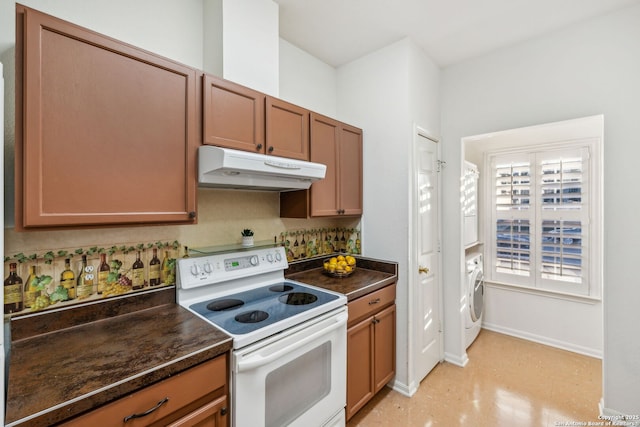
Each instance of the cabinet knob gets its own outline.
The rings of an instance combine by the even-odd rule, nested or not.
[[[257,144],[256,149],[256,151],[261,151],[263,147],[263,145],[261,144]]]
[[[196,217],[196,212],[194,211],[190,211],[188,214],[189,218],[191,219],[195,219]]]
[[[272,146],[271,145],[268,149],[268,152],[271,153],[274,151],[274,147]]]
[[[221,408],[220,413],[223,416],[227,415],[228,410],[226,409],[228,408],[225,407]]]

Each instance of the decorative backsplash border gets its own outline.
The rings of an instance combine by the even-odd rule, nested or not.
[[[27,256],[23,253],[19,253],[12,256],[5,256],[4,260],[5,264],[9,262],[28,263],[42,260],[46,264],[52,264],[58,257],[63,259],[71,257],[86,255],[89,257],[105,253],[108,255],[112,255],[116,253],[121,253],[126,254],[138,250],[143,251],[155,248],[159,249],[168,248],[176,250],[182,247],[178,241],[168,242],[157,242],[153,243],[139,243],[133,244],[129,243],[114,245],[108,248],[95,246],[87,248],[50,250],[42,254],[35,253]]]
[[[168,242],[158,242],[152,243],[123,243],[106,247],[93,246],[86,248],[65,248],[30,254],[19,253],[5,257],[4,307],[6,316],[20,315],[42,310],[65,307],[125,294],[174,285],[176,258],[183,256],[187,251],[178,241]],[[19,284],[15,278],[9,277],[10,265],[16,263],[16,275],[21,279]],[[70,267],[66,269],[65,262],[68,258]],[[101,261],[104,256],[105,265],[101,265]],[[86,257],[86,265],[82,264]]]
[[[351,254],[361,254],[361,231],[357,228],[329,227],[324,228],[304,229],[287,231],[280,233],[280,244],[285,247],[288,262],[304,259],[318,257],[339,252]]]
[[[150,243],[126,243],[78,248],[63,248],[39,251],[35,253],[17,253],[4,258],[5,276],[4,291],[5,317],[23,315],[43,310],[54,309],[96,301],[111,297],[175,285],[176,259],[189,255],[189,249],[175,240]],[[361,254],[361,231],[357,228],[335,227],[319,227],[306,229],[287,230],[280,233],[280,241],[272,243],[284,246],[289,262],[320,257],[335,253]],[[15,263],[18,280],[9,276],[10,265]],[[90,279],[83,284],[78,280],[81,272],[89,275]],[[64,266],[68,258],[69,270]],[[141,259],[137,263],[138,252]],[[86,265],[82,264],[86,257]]]

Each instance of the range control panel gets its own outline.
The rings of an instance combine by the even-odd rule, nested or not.
[[[286,269],[288,264],[283,246],[248,250],[239,252],[215,254],[181,259],[178,260],[178,278],[180,287],[187,289],[260,274],[280,270]]]

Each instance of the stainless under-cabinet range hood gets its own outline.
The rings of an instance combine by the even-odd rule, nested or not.
[[[267,155],[248,152],[212,146],[200,146],[198,150],[199,166],[198,174],[200,186],[206,187],[229,188],[252,190],[285,191],[304,189],[308,189],[312,183],[325,177],[326,166],[322,164]]]

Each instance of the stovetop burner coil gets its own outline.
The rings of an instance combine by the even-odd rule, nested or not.
[[[211,311],[219,311],[232,310],[243,305],[244,305],[244,301],[237,299],[233,299],[222,299],[213,301],[207,304],[206,308]]]
[[[316,295],[304,292],[293,292],[288,294],[283,295],[278,298],[279,301],[285,304],[292,305],[305,305],[314,303],[318,299]]]
[[[273,292],[287,292],[293,290],[293,286],[286,284],[282,283],[284,284],[280,284],[269,287],[269,290]]]
[[[235,320],[241,323],[257,323],[265,320],[269,317],[269,313],[259,310],[254,310],[252,311],[244,312],[239,314],[235,316]]]

